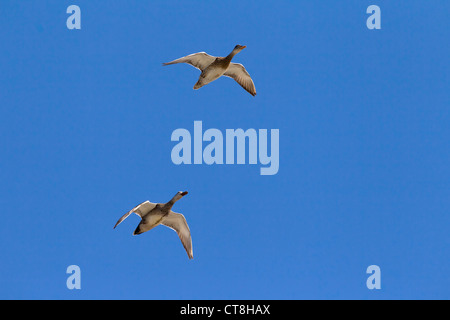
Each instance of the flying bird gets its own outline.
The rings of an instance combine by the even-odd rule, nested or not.
[[[152,229],[160,224],[164,225],[176,231],[188,255],[189,259],[193,259],[193,254],[192,241],[189,227],[184,216],[182,214],[171,211],[171,209],[174,204],[188,193],[187,191],[179,191],[171,200],[166,203],[153,203],[146,201],[140,204],[125,214],[119,219],[114,227],[114,229],[133,212],[138,215],[141,219],[139,224],[133,233],[133,235],[138,235]]]
[[[192,89],[196,90],[209,83],[217,79],[223,75],[232,78],[254,97],[256,94],[256,90],[251,77],[242,64],[230,63],[234,56],[247,46],[236,45],[232,52],[225,57],[215,57],[203,52],[195,53],[172,61],[167,63],[163,63],[164,66],[181,63],[188,63],[201,71],[201,74],[197,82]]]

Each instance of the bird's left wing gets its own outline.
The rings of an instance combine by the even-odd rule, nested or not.
[[[162,219],[161,224],[162,224],[176,231],[188,255],[189,259],[193,259],[193,254],[192,241],[189,227],[184,216],[181,214],[170,211],[168,215],[167,215]]]
[[[196,53],[180,58],[167,63],[163,63],[163,67],[164,66],[181,63],[187,63],[202,71],[212,63],[215,61],[216,57],[214,57],[204,52],[198,52],[200,53]]]
[[[247,91],[253,96],[257,95],[256,94],[256,90],[253,82],[251,77],[242,64],[232,63],[231,63],[224,75],[225,76],[232,78],[237,82]]]
[[[142,218],[142,217],[153,209],[157,204],[149,202],[150,201],[146,201],[138,205],[128,212],[123,215],[117,222],[114,227],[115,228],[132,213],[134,212],[135,213]]]

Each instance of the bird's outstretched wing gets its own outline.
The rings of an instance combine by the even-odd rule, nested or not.
[[[253,82],[251,77],[242,64],[232,63],[231,63],[224,75],[225,76],[232,78],[237,82],[247,91],[253,96],[257,95],[256,94],[256,90]]]
[[[150,201],[146,201],[142,203],[135,207],[131,210],[123,215],[117,222],[114,227],[115,228],[133,212],[142,218],[142,217],[153,209],[157,204],[149,202]]]
[[[163,63],[163,67],[164,66],[181,63],[187,63],[202,71],[208,67],[211,63],[215,61],[216,57],[211,56],[204,52],[198,52],[200,53],[196,53],[180,58],[167,63]]]
[[[170,211],[168,215],[167,215],[162,219],[161,224],[162,224],[176,231],[188,255],[189,259],[193,259],[193,254],[192,241],[189,227],[184,216],[181,214]]]

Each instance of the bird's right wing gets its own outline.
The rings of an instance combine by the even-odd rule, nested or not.
[[[187,223],[185,218],[182,214],[171,211],[162,219],[161,224],[162,224],[176,231],[188,255],[189,259],[193,259],[193,254],[192,241],[190,231]]]
[[[143,216],[149,212],[154,208],[155,208],[157,204],[149,202],[150,201],[146,201],[142,203],[135,207],[131,210],[125,214],[119,219],[114,227],[115,228],[133,212],[142,218]]]
[[[230,63],[230,65],[226,72],[223,75],[232,78],[239,84],[248,92],[253,96],[257,95],[256,94],[256,91],[255,86],[250,75],[242,64],[234,63]]]
[[[163,63],[163,67],[164,66],[181,63],[187,63],[202,71],[212,63],[215,61],[216,57],[211,56],[204,52],[198,52],[200,53],[196,53],[180,58],[167,63]]]

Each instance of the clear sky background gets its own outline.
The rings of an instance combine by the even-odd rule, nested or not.
[[[0,235],[0,299],[339,299],[450,298],[449,273],[450,249],[450,187],[449,0],[438,1],[144,1],[140,0],[94,1],[24,1],[2,0],[0,4]],[[280,169],[276,176],[260,176],[260,165],[173,165],[171,133],[179,127],[193,132],[194,120],[203,120],[203,129],[280,129]],[[142,201],[166,202],[179,190],[190,191],[173,209],[184,214],[191,229],[195,260],[189,260],[175,232],[162,226],[139,236],[131,236],[140,219],[134,214],[113,231],[114,224],[120,216]],[[254,98],[228,77],[220,79],[196,91],[192,89],[200,72],[188,65],[164,67],[160,64],[200,50],[219,56],[227,55],[236,44],[248,45],[234,60],[245,65],[259,92]],[[66,289],[66,268],[73,263],[81,268],[81,290]],[[81,7],[82,30],[66,29],[67,9],[72,3]],[[366,268],[374,264],[381,267],[381,290],[366,289]],[[368,30],[366,8],[373,3],[381,7],[381,30]]]

